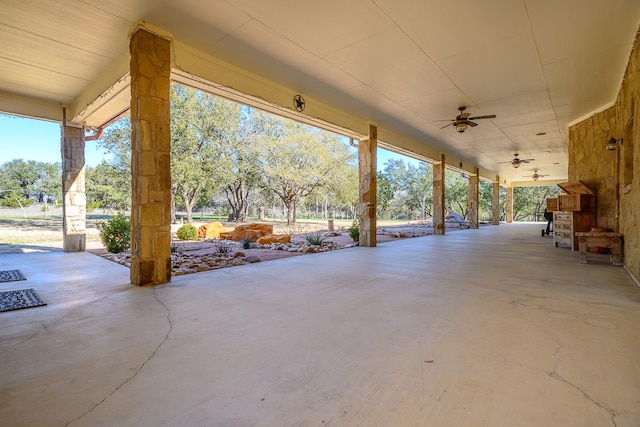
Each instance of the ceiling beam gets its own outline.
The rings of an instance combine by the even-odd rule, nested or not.
[[[8,114],[62,123],[62,107],[60,103],[17,94],[0,90],[0,112]]]

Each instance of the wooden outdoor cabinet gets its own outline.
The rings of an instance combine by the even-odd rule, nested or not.
[[[592,191],[581,182],[579,181],[559,184],[557,185],[568,194],[558,196],[557,203],[557,209],[553,213],[554,217],[553,228],[553,238],[554,246],[565,245],[569,246],[573,251],[578,251],[578,239],[575,232],[589,232],[596,225],[595,212],[595,197]]]

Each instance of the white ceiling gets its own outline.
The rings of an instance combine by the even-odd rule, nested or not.
[[[141,19],[171,34],[175,40],[335,108],[369,120],[389,130],[513,182],[527,181],[535,168],[553,181],[567,178],[567,125],[612,104],[615,100],[640,20],[640,0],[457,0],[325,0],[321,1],[243,0],[0,0],[0,111],[42,117],[43,105],[72,105],[128,47],[128,32]],[[436,120],[453,118],[463,104],[472,115],[495,114],[495,119],[478,121],[479,125],[462,134]],[[515,170],[507,163],[515,154],[536,160]]]

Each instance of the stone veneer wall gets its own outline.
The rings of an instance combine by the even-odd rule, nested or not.
[[[569,177],[571,181],[580,180],[596,191],[597,197],[596,206],[597,226],[610,228],[624,234],[624,263],[627,269],[636,279],[640,279],[640,81],[640,39],[637,34],[621,87],[614,106],[591,117],[569,128]],[[611,137],[624,140],[615,152],[605,150],[604,145]]]
[[[605,150],[605,143],[616,133],[616,112],[614,106],[570,128],[569,133],[569,166],[568,173],[570,182],[581,181],[596,194],[596,226],[617,230],[616,169],[616,152]]]

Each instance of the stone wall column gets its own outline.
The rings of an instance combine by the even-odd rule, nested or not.
[[[170,281],[171,206],[170,139],[170,107],[169,98],[171,65],[170,50],[170,41],[151,33],[143,28],[138,28],[132,35],[130,41],[131,100],[132,152],[131,162],[132,176],[131,247],[131,261],[130,278],[132,284],[140,286],[164,283]]]
[[[469,177],[468,192],[468,205],[469,227],[471,229],[479,229],[479,169],[477,167],[474,174]]]
[[[445,155],[441,154],[440,162],[433,164],[433,219],[434,235],[445,235]]]
[[[506,199],[505,203],[506,217],[506,222],[508,223],[512,223],[513,221],[513,187],[507,187]]]
[[[62,139],[61,144],[62,166],[63,217],[63,248],[65,252],[73,252],[84,251],[86,247],[86,200],[85,177],[85,137],[84,128],[68,126],[65,121],[62,126]]]
[[[496,176],[495,180],[492,185],[492,225],[499,225],[500,221],[500,187],[499,180],[500,180],[499,176]]]
[[[376,181],[377,183],[377,126],[369,124],[369,138],[359,141],[358,147],[359,173],[359,222],[360,226],[359,241],[360,246],[375,247],[377,243],[377,238],[376,233],[377,229],[376,218],[377,196]]]

